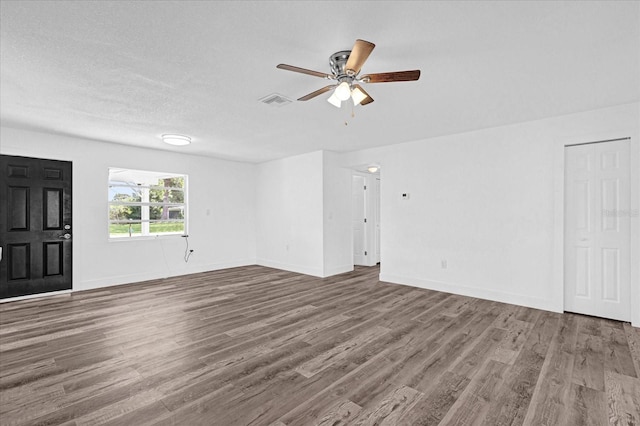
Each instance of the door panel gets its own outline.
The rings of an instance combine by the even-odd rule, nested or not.
[[[8,213],[9,219],[8,231],[27,231],[29,228],[29,200],[30,196],[28,187],[8,187],[8,206],[11,206]]]
[[[629,181],[629,140],[566,147],[565,153],[565,310],[624,321],[630,321],[630,218],[628,214],[630,204]]]
[[[7,249],[9,270],[8,271],[8,277],[9,281],[21,280],[30,278],[30,244],[26,243],[21,244],[8,244]]]
[[[57,189],[45,188],[43,198],[44,202],[43,211],[43,221],[45,230],[62,230],[62,219],[63,211],[61,207],[63,202],[63,193],[62,189]]]
[[[0,245],[3,249],[4,256],[0,261],[0,298],[6,298],[62,290],[71,289],[72,257],[72,239],[64,237],[65,233],[71,234],[72,225],[71,218],[71,162],[0,155]]]
[[[591,272],[591,257],[590,248],[586,247],[576,247],[576,266],[575,274],[576,296],[588,298],[591,296],[590,290],[591,286],[590,280]]]
[[[620,282],[620,266],[619,249],[613,249],[603,248],[601,252],[602,276],[603,299],[614,302],[620,302],[619,296]]]

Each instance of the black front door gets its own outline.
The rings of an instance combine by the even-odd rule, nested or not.
[[[71,174],[72,168],[69,162],[13,156],[0,155],[0,298],[7,298],[70,289],[72,288],[72,255]]]

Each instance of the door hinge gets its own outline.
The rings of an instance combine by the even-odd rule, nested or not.
[[[364,187],[364,190],[368,189],[367,188],[366,184]]]
[[[367,219],[365,217],[364,219],[364,223],[367,223]]]
[[[364,255],[366,256],[367,255],[367,251],[364,251]]]

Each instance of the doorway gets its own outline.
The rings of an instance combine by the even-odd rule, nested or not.
[[[14,156],[0,155],[0,299],[16,297],[72,289],[72,211],[72,167],[70,162]]]
[[[565,215],[564,238],[564,307],[567,311],[623,321],[631,321],[630,269],[631,265],[630,248],[630,139],[625,139],[565,146]]]
[[[353,265],[373,266],[380,262],[380,175],[369,172],[354,171],[352,177],[352,224],[353,246]]]

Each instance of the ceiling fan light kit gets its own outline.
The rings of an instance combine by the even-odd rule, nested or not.
[[[348,99],[351,95],[351,88],[349,84],[345,80],[338,85],[334,91],[334,95],[341,101],[344,101]]]
[[[326,100],[330,103],[336,107],[340,108],[342,103],[342,102],[334,93]]]
[[[331,74],[319,72],[285,64],[278,64],[277,68],[332,80],[336,83],[317,90],[298,99],[298,101],[306,101],[329,91],[334,91],[326,101],[339,108],[344,100],[352,99],[354,106],[359,104],[363,106],[373,102],[373,98],[361,87],[359,83],[374,83],[404,81],[417,81],[420,76],[420,70],[405,71],[370,74],[359,76],[362,66],[376,45],[372,43],[358,39],[355,43],[353,49],[349,51],[339,51],[330,56],[329,61]]]
[[[360,104],[363,100],[367,98],[367,95],[358,87],[356,87],[352,90],[351,95],[353,102],[353,104],[356,105]]]

